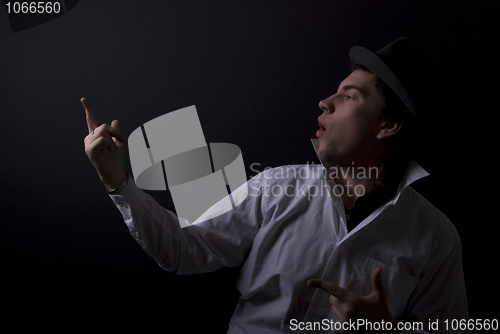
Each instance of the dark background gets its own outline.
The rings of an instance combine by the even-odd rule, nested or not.
[[[249,165],[259,163],[257,170],[285,164],[318,162],[309,141],[317,131],[318,101],[331,95],[349,72],[348,49],[357,44],[375,51],[398,37],[407,36],[422,47],[437,63],[445,84],[443,91],[428,91],[443,96],[445,103],[437,120],[439,132],[431,177],[417,182],[416,187],[453,221],[462,239],[464,268],[471,318],[498,318],[496,303],[490,301],[497,298],[497,238],[495,210],[497,169],[496,148],[498,141],[493,124],[497,122],[499,1],[299,1],[295,0],[267,1],[111,1],[85,0],[53,21],[14,33],[4,8],[0,8],[1,159],[0,271],[4,319],[22,327],[34,324],[41,328],[92,325],[126,328],[132,324],[167,329],[179,324],[183,330],[225,331],[237,298],[234,283],[238,267],[207,274],[178,276],[162,271],[130,235],[84,152],[83,139],[88,134],[84,110],[79,100],[83,95],[93,103],[99,121],[108,123],[119,117],[125,135],[155,117],[187,106],[196,105],[207,142],[228,142],[240,146],[249,177],[256,174]],[[170,210],[174,208],[167,192],[153,192],[153,196]]]

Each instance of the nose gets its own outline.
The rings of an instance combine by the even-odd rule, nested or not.
[[[333,113],[335,109],[334,107],[332,95],[330,97],[319,102],[319,108],[325,113]]]

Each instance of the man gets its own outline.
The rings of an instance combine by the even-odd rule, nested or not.
[[[229,326],[229,333],[331,332],[358,329],[394,331],[409,330],[423,331],[427,330],[450,331],[445,320],[468,318],[461,259],[461,243],[455,228],[445,216],[408,185],[429,174],[409,156],[418,153],[409,139],[423,129],[426,118],[435,106],[431,95],[440,94],[432,89],[438,77],[428,57],[408,39],[402,38],[391,43],[375,54],[361,47],[353,47],[350,53],[354,71],[340,84],[336,93],[319,103],[322,113],[318,120],[320,127],[314,145],[322,165],[298,165],[274,168],[261,173],[247,183],[248,196],[238,207],[217,216],[217,204],[208,211],[206,221],[181,229],[174,214],[163,208],[134,184],[123,170],[124,137],[117,121],[99,126],[88,100],[82,99],[87,115],[89,134],[85,139],[85,150],[135,239],[166,270],[181,274],[212,271],[224,266],[243,265],[236,285],[241,294]]]

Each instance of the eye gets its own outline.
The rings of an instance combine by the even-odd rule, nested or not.
[[[352,99],[354,98],[350,95],[347,95],[346,93],[345,98],[347,100]]]

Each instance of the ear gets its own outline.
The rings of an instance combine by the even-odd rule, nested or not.
[[[377,135],[377,138],[381,140],[386,139],[393,136],[401,130],[403,124],[403,120],[402,118],[396,119],[389,118],[385,118],[381,121],[380,125],[380,129]]]

